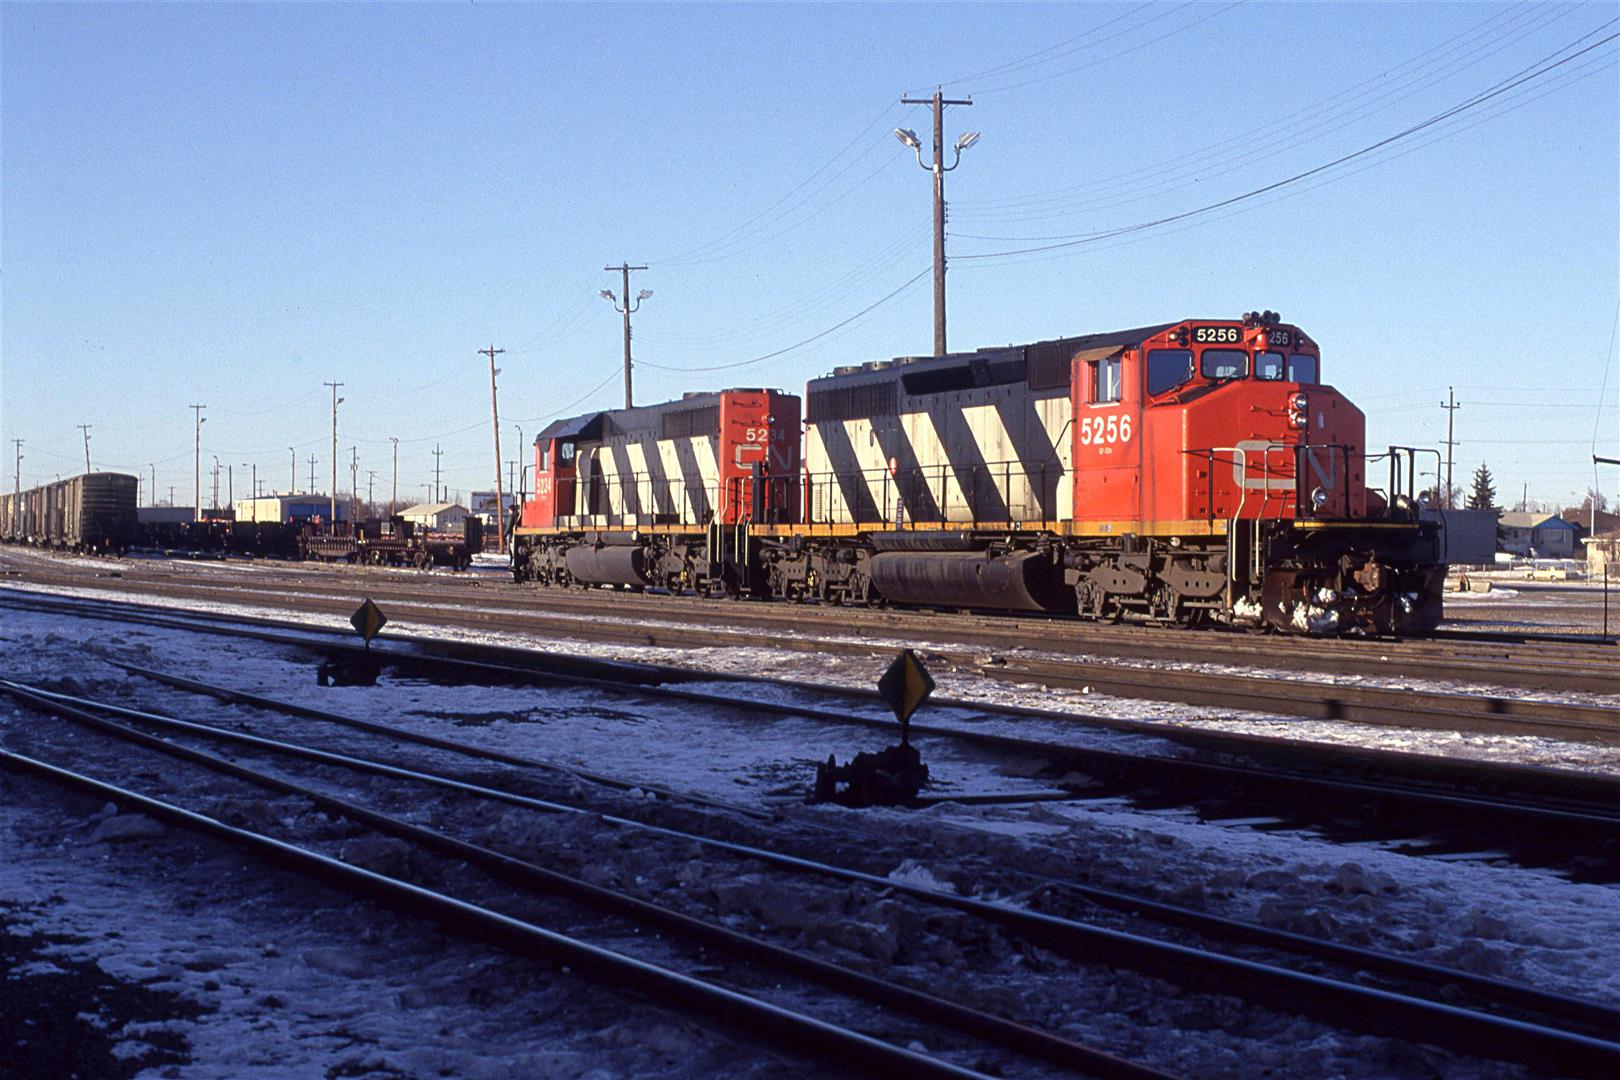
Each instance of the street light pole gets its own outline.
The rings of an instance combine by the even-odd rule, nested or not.
[[[389,437],[392,444],[392,456],[393,460],[391,497],[389,515],[391,517],[398,512],[398,501],[397,497],[398,485],[398,449],[399,439],[395,437]]]
[[[193,404],[195,425],[194,448],[194,521],[201,521],[200,504],[200,425],[207,420],[200,414],[207,405],[199,404]]]
[[[329,524],[335,526],[336,520],[336,508],[338,453],[337,425],[338,407],[345,399],[338,398],[337,391],[343,384],[338,382],[323,383],[332,389],[332,471],[331,490],[329,508],[330,520]]]
[[[955,169],[960,162],[961,153],[979,139],[979,132],[964,133],[955,144],[955,159],[949,167],[944,165],[943,140],[943,109],[947,106],[972,106],[971,99],[945,100],[938,86],[930,99],[901,98],[901,103],[931,105],[933,121],[933,158],[931,166],[923,162],[920,141],[915,132],[908,129],[895,129],[897,138],[916,152],[919,166],[933,173],[934,331],[934,355],[946,355],[945,226],[944,174]]]
[[[497,485],[497,509],[498,553],[505,554],[504,502],[504,494],[501,488],[501,456],[499,436],[495,357],[506,350],[498,349],[491,344],[487,349],[477,350],[480,355],[489,356],[491,385],[492,413],[496,467],[495,477]]]
[[[633,408],[632,379],[632,346],[631,315],[638,311],[642,301],[653,296],[652,290],[641,290],[633,300],[630,294],[630,272],[649,269],[645,266],[632,266],[626,262],[617,267],[609,266],[603,268],[608,272],[620,272],[622,276],[624,303],[622,308],[612,290],[599,290],[599,295],[610,302],[623,317],[623,339],[625,408]]]

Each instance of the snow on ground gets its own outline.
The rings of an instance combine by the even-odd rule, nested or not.
[[[88,692],[127,695],[206,718],[267,718],[258,712],[178,695],[126,675],[107,661],[121,659],[476,744],[659,784],[904,839],[914,856],[893,867],[903,877],[974,889],[981,870],[964,870],[957,860],[977,855],[1261,922],[1620,1004],[1620,887],[1572,884],[1546,872],[1425,860],[1364,846],[1346,847],[1312,835],[1200,824],[1181,812],[1143,812],[1115,802],[863,812],[797,806],[817,759],[887,742],[876,732],[676,703],[648,703],[582,688],[447,686],[388,679],[377,688],[317,688],[311,664],[282,648],[161,628],[86,623],[70,616],[7,612],[0,626],[0,675],[29,681],[56,677],[65,663]],[[242,872],[239,859],[201,844],[196,865],[176,871],[145,865],[142,845],[89,842],[99,820],[93,802],[54,818],[39,785],[0,776],[0,923],[13,932],[67,933],[85,940],[56,947],[59,954],[200,1003],[204,1016],[160,1025],[188,1039],[197,1063],[185,1076],[310,1076],[340,1066],[359,1076],[386,1067],[411,1075],[616,1075],[697,1076],[740,1067],[723,1057],[659,1058],[657,1046],[685,1048],[690,1029],[658,1042],[668,1017],[638,1005],[624,1018],[601,995],[340,899]],[[1008,790],[1034,785],[1021,762],[989,767],[969,752],[926,740],[923,752],[949,790]],[[732,660],[834,684],[867,685],[872,665],[762,651]],[[0,742],[13,744],[44,719],[0,700]],[[1030,732],[1023,723],[937,709],[956,724]],[[323,736],[363,754],[381,751],[372,737],[340,731]],[[145,1027],[119,1028],[126,1054],[140,1054]],[[763,691],[719,681],[708,688],[746,698]],[[943,672],[940,691],[965,691],[968,680]],[[651,660],[650,650],[601,650]],[[1302,1048],[1278,1046],[1286,1065]]]
[[[1032,708],[1072,714],[1078,725],[1022,718],[974,724],[976,729],[1048,739],[1107,739],[1093,728],[1077,726],[1088,718],[1151,722],[1177,727],[1220,730],[1342,745],[1620,775],[1620,747],[1568,742],[1534,736],[1484,735],[1312,719],[1129,698],[1029,684],[1008,683],[953,669],[934,671],[938,695],[984,705]],[[812,651],[725,647],[682,649],[556,639],[542,635],[494,634],[400,621],[391,622],[383,634],[533,648],[596,658],[672,665],[700,671],[810,682],[827,688],[870,689],[888,662],[884,659],[827,655]],[[143,597],[141,603],[223,616],[240,615],[276,619],[349,632],[348,620],[343,616],[297,613],[253,605]],[[117,590],[6,584],[0,588],[103,600],[124,599]],[[926,652],[952,648],[944,643],[896,639],[889,646]],[[1438,685],[1405,678],[1398,685],[1415,688]],[[934,722],[934,712],[925,706],[917,722]],[[737,693],[736,684],[719,684],[718,692]],[[794,701],[793,691],[751,689],[747,692],[785,692]],[[1358,677],[1343,677],[1352,686]],[[1603,703],[1605,695],[1588,696]]]

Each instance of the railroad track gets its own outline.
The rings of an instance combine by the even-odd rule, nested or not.
[[[1149,723],[1078,717],[1035,709],[988,708],[971,702],[940,700],[940,706],[964,711],[977,722],[972,728],[912,724],[918,739],[947,739],[992,755],[1044,761],[1047,778],[1068,778],[1064,798],[1130,801],[1140,806],[1184,808],[1204,820],[1241,822],[1260,829],[1309,828],[1329,838],[1447,860],[1498,861],[1555,868],[1581,881],[1620,881],[1620,782],[1556,771],[1286,743],[1257,737],[1166,728]],[[431,680],[562,683],[757,717],[789,716],[893,732],[894,721],[882,715],[874,694],[761,678],[726,677],[719,681],[771,689],[770,695],[691,689],[694,673],[683,669],[536,653],[525,650],[416,641],[410,651],[372,649],[373,660]],[[306,628],[264,626],[216,616],[198,620],[93,607],[103,617],[257,639],[330,653],[360,651],[346,639]],[[977,724],[992,719],[1060,721],[1080,737],[1061,741],[983,730]],[[125,670],[229,701],[277,707],[231,688],[211,686],[125,664]],[[1085,732],[1099,727],[1154,737],[1140,751],[1086,744]],[[71,610],[83,604],[50,602],[51,609]]]
[[[406,788],[419,785],[554,815],[584,815],[616,830],[634,830],[654,843],[696,844],[711,852],[792,873],[877,889],[982,921],[1080,964],[1105,963],[1137,970],[1197,990],[1236,993],[1266,1006],[1393,1038],[1439,1044],[1461,1053],[1500,1057],[1567,1074],[1609,1076],[1620,1063],[1620,1044],[1588,1032],[1615,1029],[1620,1013],[1605,1006],[1405,961],[1379,970],[1404,984],[1401,990],[1367,986],[1364,974],[1333,978],[915,885],[859,869],[571,804],[445,774],[143,712],[12,686],[14,696],[103,734],[310,801],[317,806],[499,873],[523,887],[558,892],[649,921],[672,933],[683,921],[648,911],[646,901],[596,887],[341,799],[319,789],[196,749],[193,742],[227,743],[236,755],[298,761],[385,777]],[[198,818],[194,813],[7,752],[6,767],[33,771],[230,841],[393,903],[474,928],[509,945],[576,962],[583,973],[615,985],[627,984],[688,1008],[746,1016],[793,1044],[818,1035],[829,1058],[850,1065],[890,1075],[964,1075],[959,1066],[923,1058],[808,1018],[787,1017],[768,1002],[737,1000],[736,992],[609,954],[595,946],[516,921],[474,901],[427,894],[420,885],[349,872],[314,851]],[[867,984],[864,993],[887,996],[889,1005],[998,1043],[1092,1075],[1160,1075],[1152,1071],[1041,1032],[1038,1028],[977,1013],[908,988]],[[772,962],[821,980],[855,988],[862,974],[806,958],[777,958],[767,942],[733,943],[756,963]],[[685,929],[718,948],[717,927]],[[1442,1002],[1462,986],[1471,1008]],[[1368,957],[1338,958],[1360,971]],[[136,727],[161,728],[164,739],[141,733]]]
[[[169,588],[200,598],[285,606],[265,577],[284,578],[313,592],[330,592],[334,587],[351,596],[360,582],[380,601],[429,607],[442,606],[450,594],[491,612],[529,620],[546,619],[565,634],[567,618],[667,619],[715,629],[748,628],[762,635],[794,636],[822,626],[841,634],[924,637],[990,650],[1027,649],[1034,640],[1046,649],[1137,659],[1282,669],[1286,671],[1383,678],[1396,676],[1467,681],[1548,692],[1620,693],[1620,645],[1613,639],[1448,632],[1431,639],[1362,641],[1304,639],[1254,633],[1084,624],[1055,618],[953,614],[736,603],[702,603],[691,598],[599,591],[538,590],[488,578],[435,578],[425,581],[396,573],[305,568],[302,564],[281,564],[273,571],[234,572],[224,568],[200,574],[188,563],[180,574],[163,565],[133,561],[118,587],[135,592]],[[63,573],[55,581],[85,583],[82,577]],[[26,561],[32,575],[42,573],[38,558]]]
[[[933,658],[994,682],[1093,691],[1123,697],[1252,711],[1269,715],[1330,719],[1367,724],[1486,734],[1530,735],[1602,744],[1620,744],[1620,706],[1540,701],[1515,697],[1318,682],[1310,679],[1154,667],[1097,660],[1068,661],[1016,656],[987,658],[983,652],[944,645],[929,649]],[[417,600],[383,594],[395,620],[476,628],[497,632],[620,645],[690,649],[729,645],[848,656],[884,656],[894,651],[894,639],[864,640],[749,630],[603,619],[525,611],[496,611],[446,604],[443,597]],[[346,617],[353,608],[355,598],[320,595],[290,597],[286,590],[246,593],[232,591],[235,602]],[[0,588],[0,603],[28,603],[16,591]],[[1607,673],[1592,678],[1607,685],[1615,680]],[[182,590],[182,598],[197,599],[195,591]]]

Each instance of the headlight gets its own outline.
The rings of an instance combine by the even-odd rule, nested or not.
[[[1302,392],[1294,394],[1291,402],[1292,408],[1295,412],[1302,413],[1306,412],[1309,404],[1307,395]]]

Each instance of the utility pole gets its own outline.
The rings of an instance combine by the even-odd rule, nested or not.
[[[174,505],[174,492],[175,490],[174,485],[169,485],[170,500],[168,505],[172,508]]]
[[[434,483],[430,495],[430,501],[435,503],[442,502],[441,465],[440,459],[442,455],[442,449],[436,444],[433,454],[435,458]]]
[[[652,290],[641,290],[632,302],[630,291],[630,272],[648,270],[647,266],[632,266],[626,262],[617,267],[609,266],[603,268],[607,272],[621,272],[624,301],[622,308],[612,290],[600,290],[599,295],[610,302],[623,317],[624,385],[626,409],[633,407],[632,380],[632,348],[631,315],[640,309],[641,302],[653,295]]]
[[[151,494],[151,505],[157,506],[158,490],[155,475],[155,463],[148,463],[151,470],[152,481]]]
[[[200,415],[207,405],[193,404],[195,425],[194,460],[194,521],[201,521],[200,504],[200,426],[207,419]]]
[[[518,433],[518,443],[520,468],[518,474],[518,489],[515,494],[517,505],[521,508],[526,496],[526,479],[527,457],[530,453],[526,446],[523,436],[523,430],[521,425],[514,425]]]
[[[91,461],[89,448],[90,438],[89,432],[92,426],[88,424],[77,425],[83,433],[84,439],[86,470],[87,474],[93,471]]]
[[[360,517],[360,509],[358,495],[358,472],[357,447],[351,447],[351,521],[358,521]]]
[[[309,494],[315,494],[315,468],[318,458],[312,453],[307,461],[310,467]]]
[[[244,463],[245,466],[250,467],[252,481],[251,498],[256,502],[259,497],[258,486],[256,476],[256,462],[252,463]],[[254,511],[254,520],[258,521],[258,509],[255,504]]]
[[[13,439],[16,453],[14,469],[14,481],[15,495],[13,505],[13,518],[12,527],[14,532],[20,530],[21,511],[20,488],[20,463],[23,457],[21,450],[24,440],[17,438]]]
[[[369,507],[374,505],[372,496],[374,480],[376,474],[373,469],[368,472],[368,492],[367,505]]]
[[[214,455],[214,467],[212,471],[213,487],[213,491],[211,501],[211,511],[217,514],[219,508],[218,493],[218,484],[220,468],[218,457]]]
[[[338,382],[322,383],[332,389],[332,485],[329,502],[330,523],[335,526],[336,520],[336,508],[338,453],[337,427],[338,407],[344,399],[338,397],[337,391],[343,384]]]
[[[945,235],[946,206],[944,196],[944,174],[955,169],[960,162],[961,152],[978,140],[979,132],[964,133],[955,144],[955,161],[947,168],[943,161],[943,109],[947,106],[972,106],[971,99],[955,100],[943,99],[941,88],[937,87],[930,99],[901,98],[901,104],[930,104],[933,118],[933,158],[931,167],[923,162],[921,143],[913,130],[897,128],[896,136],[916,152],[919,166],[933,172],[934,332],[934,355],[943,355],[947,352],[946,335],[946,280]]]
[[[496,467],[498,547],[498,553],[505,554],[504,505],[504,494],[501,487],[501,452],[500,448],[496,383],[497,370],[495,366],[495,357],[506,350],[495,348],[492,343],[488,348],[477,351],[482,355],[489,356],[490,369],[495,460]]]
[[[227,471],[227,509],[234,511],[234,465],[229,463],[226,467]]]
[[[292,495],[296,494],[296,472],[297,466],[296,449],[293,447],[289,447],[291,465],[290,476],[290,485],[287,494]]]
[[[1455,444],[1454,433],[1454,412],[1462,406],[1454,400],[1453,388],[1448,387],[1448,401],[1439,403],[1448,413],[1448,435],[1445,441],[1447,449],[1445,490],[1442,502],[1445,508],[1451,509],[1453,460]]]
[[[392,484],[389,516],[391,517],[398,512],[398,501],[397,497],[398,489],[398,449],[399,439],[391,436],[393,464],[392,471]]]

